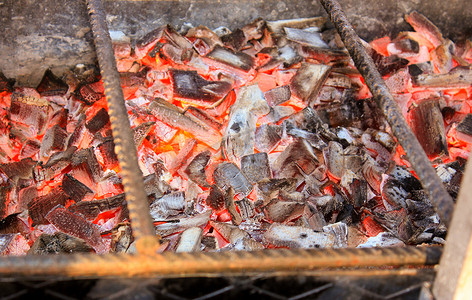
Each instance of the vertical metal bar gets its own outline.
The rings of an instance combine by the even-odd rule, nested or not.
[[[447,225],[449,224],[453,210],[453,202],[431,164],[423,149],[405,119],[377,69],[372,59],[363,46],[361,40],[355,32],[341,8],[338,2],[334,0],[320,0],[320,2],[326,10],[337,30],[344,44],[360,73],[363,77],[368,87],[384,114],[395,136],[405,151],[409,161],[416,172],[423,187],[427,192],[442,222]]]
[[[119,74],[117,69],[111,40],[106,22],[105,13],[101,0],[87,0],[87,5],[93,32],[95,46],[104,86],[115,146],[115,151],[118,157],[121,171],[126,198],[138,251],[154,251],[158,245],[150,215],[148,202],[144,189],[143,177],[138,164],[137,156],[137,152],[129,122],[128,115],[120,82]]]

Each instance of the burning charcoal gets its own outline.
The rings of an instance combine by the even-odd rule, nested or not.
[[[412,78],[415,85],[420,87],[439,88],[443,88],[447,89],[454,88],[469,88],[472,81],[472,67],[468,66],[457,66],[445,74],[422,74]]]
[[[98,149],[103,159],[104,167],[108,169],[112,169],[118,165],[118,158],[115,152],[115,145],[112,138],[108,138],[106,141],[97,146]]]
[[[354,178],[350,184],[349,185],[350,193],[351,195],[350,199],[352,202],[352,204],[356,210],[359,210],[367,201],[368,185],[366,180]]]
[[[199,108],[192,106],[188,106],[184,112],[184,114],[191,115],[195,117],[207,125],[216,130],[219,130],[224,126],[213,117],[205,111]]]
[[[241,216],[243,220],[246,220],[254,216],[255,212],[255,208],[254,203],[246,198],[241,199],[243,200],[235,201],[235,203]]]
[[[324,65],[320,64],[302,63],[300,68],[292,79],[290,85],[292,93],[299,98],[307,103],[309,103],[316,98],[321,87],[325,81],[330,71],[331,67]]]
[[[282,225],[274,222],[263,236],[265,243],[280,247],[301,248],[324,248],[333,247],[335,243],[335,237],[333,233],[317,232],[303,227]]]
[[[238,246],[237,249],[240,250],[245,250],[249,251],[254,250],[259,250],[263,248],[261,244],[252,239],[247,232],[242,230],[238,227],[233,225],[212,221],[210,221],[210,225],[226,240],[233,246]]]
[[[228,34],[221,37],[221,41],[225,44],[224,45],[236,51],[242,50],[241,49],[247,41],[246,37],[244,33],[241,29],[235,29],[234,31]]]
[[[69,88],[67,84],[57,77],[48,69],[45,73],[41,81],[36,89],[40,94],[42,97],[47,96],[64,96],[68,89]]]
[[[182,167],[186,162],[190,156],[193,150],[197,144],[197,140],[195,139],[188,139],[180,150],[176,157],[173,159],[168,169],[171,175],[172,174]]]
[[[409,171],[404,168],[399,166],[395,166],[388,174],[389,175],[383,186],[382,191],[382,196],[384,200],[384,204],[393,208],[397,208],[406,207],[406,199],[411,197],[413,191],[421,190],[422,188],[421,184],[417,178],[412,175]]]
[[[407,59],[401,58],[395,55],[391,55],[387,57],[370,48],[369,51],[372,58],[377,68],[382,76],[388,75],[397,71],[408,65],[409,61]]]
[[[326,226],[326,222],[323,215],[321,213],[312,203],[308,202],[305,206],[304,211],[302,216],[299,220],[303,227],[311,228],[312,230],[317,231],[322,231],[324,226]],[[296,226],[300,226],[299,224],[295,224]]]
[[[433,62],[435,66],[439,71],[439,73],[446,73],[450,71],[453,67],[453,57],[455,54],[455,46],[453,42],[449,40],[447,40],[431,52],[431,57]]]
[[[88,245],[85,241],[79,238],[66,234],[62,232],[57,232],[52,235],[44,233],[39,236],[29,250],[27,254],[35,254],[33,255],[41,254],[78,253],[88,253],[93,251],[93,248]]]
[[[332,141],[328,143],[328,148],[325,149],[324,154],[325,159],[328,171],[331,176],[339,180],[343,175],[345,171],[344,151],[341,144],[336,142]]]
[[[243,156],[241,160],[241,171],[251,184],[254,184],[263,179],[271,178],[271,172],[267,153],[263,152],[259,153]]]
[[[234,190],[231,186],[226,192],[224,199],[225,206],[229,213],[231,217],[232,223],[235,225],[240,225],[242,221],[241,215],[239,213],[236,208],[234,200]]]
[[[210,58],[222,63],[226,64],[230,66],[247,72],[253,68],[255,64],[254,58],[249,55],[242,52],[235,52],[227,48],[222,47],[217,45],[211,52],[206,55],[206,57]]]
[[[346,89],[350,89],[352,87],[352,83],[350,78],[346,75],[339,73],[331,72],[327,79],[326,80],[324,85],[334,87]]]
[[[34,198],[28,205],[29,216],[32,220],[32,225],[33,227],[37,225],[48,224],[48,221],[45,217],[52,209],[58,205],[65,205],[69,198],[62,189],[57,187],[51,190],[48,194]]]
[[[17,233],[19,233],[26,236],[30,233],[30,229],[29,224],[25,223],[19,216],[20,213],[16,213],[8,216],[0,221],[0,234]]]
[[[428,61],[428,62],[419,63],[415,64],[412,64],[408,66],[408,70],[410,75],[413,79],[418,77],[419,75],[424,74],[429,74],[434,73],[434,71],[432,63]]]
[[[49,127],[57,125],[58,126],[62,128],[66,129],[67,125],[68,113],[69,113],[67,109],[64,109],[62,108],[53,113],[48,123],[48,125]]]
[[[35,155],[39,152],[40,148],[40,144],[37,140],[33,140],[29,139],[24,143],[19,155],[19,158],[20,160],[26,158],[31,157]]]
[[[162,37],[164,32],[165,26],[162,26],[148,33],[143,37],[136,42],[135,52],[138,58],[143,58],[159,41]]]
[[[103,212],[112,210],[117,208],[126,206],[125,197],[124,193],[118,195],[107,198],[97,200],[83,201],[73,204],[69,208],[69,210],[74,213],[79,214],[88,220],[95,220],[98,215]]]
[[[315,31],[311,28],[305,30],[286,27],[284,29],[287,39],[298,43],[305,46],[317,48],[329,48],[329,46],[325,43],[321,37],[321,32]]]
[[[249,41],[250,40],[258,40],[262,38],[264,31],[266,27],[266,22],[261,18],[257,18],[257,19],[243,27],[242,30]]]
[[[5,256],[9,255],[16,256],[25,255],[30,247],[26,239],[20,234],[0,234],[0,255]]]
[[[147,136],[155,124],[155,122],[145,122],[133,128],[133,134],[136,147],[139,147]]]
[[[209,222],[212,211],[208,210],[204,212],[191,217],[187,217],[181,218],[157,225],[155,228],[157,234],[163,237],[173,234],[177,232],[180,232],[188,228],[205,226]]]
[[[203,236],[201,242],[204,248],[203,251],[208,251],[217,250],[218,248],[218,244],[217,239],[216,237],[207,235],[208,236]]]
[[[251,192],[253,187],[251,184],[241,172],[237,166],[233,163],[223,162],[218,165],[215,170],[213,174],[213,180],[221,189],[226,190],[231,187],[233,188],[235,193],[238,194],[240,193],[246,196]]]
[[[405,20],[413,27],[415,31],[419,33],[428,39],[432,43],[435,48],[440,45],[445,41],[439,29],[429,20],[425,16],[421,14],[416,11],[414,11],[409,14],[405,16]]]
[[[467,141],[471,140],[472,134],[472,114],[470,113],[465,116],[465,117],[458,125],[456,129],[458,134],[458,138],[462,140]]]
[[[210,127],[206,127],[203,123],[200,123],[184,115],[179,111],[159,101],[154,100],[149,106],[153,115],[159,120],[171,126],[176,127],[189,133],[193,135],[197,139],[203,142],[214,149],[219,149],[221,142],[221,134],[215,130]]]
[[[291,192],[295,190],[297,180],[294,178],[275,178],[269,179],[259,181],[256,185],[256,189],[258,196],[258,200],[262,200],[266,204],[271,200],[276,197],[280,190],[284,190],[288,192]]]
[[[171,192],[171,188],[169,184],[165,181],[161,179],[160,178],[155,172],[144,177],[144,187],[145,191],[148,196],[152,196],[153,200],[160,198],[166,194],[170,193]]]
[[[11,98],[10,117],[11,121],[17,122],[23,124],[28,125],[35,129],[38,135],[43,133],[46,128],[48,117],[49,106],[49,102],[42,98],[37,98],[33,96],[25,96],[20,93],[12,93]]]
[[[209,186],[206,175],[205,170],[206,166],[207,166],[210,159],[211,153],[208,149],[206,151],[199,153],[190,163],[186,168],[185,172],[191,180],[200,185],[204,187],[208,187]]]
[[[57,205],[56,208],[51,211],[46,215],[46,219],[59,230],[65,233],[81,239],[94,248],[94,249],[98,254],[106,252],[106,246],[102,240],[98,227],[98,226],[87,221],[81,217],[72,213],[61,205]]]
[[[170,72],[173,81],[174,98],[180,98],[184,101],[193,100],[197,105],[210,106],[216,101],[220,100],[223,97],[230,91],[232,87],[230,83],[225,81],[207,81],[195,71],[185,71],[183,70],[171,69]]]
[[[88,195],[89,197],[93,196],[94,192],[85,185],[78,180],[76,179],[72,176],[68,174],[65,174],[62,181],[61,185],[63,190],[65,194],[69,196],[69,198],[75,201],[75,202],[79,202],[81,201]]]
[[[100,180],[103,175],[103,170],[98,161],[94,153],[93,148],[88,148],[86,149],[81,149],[75,152],[71,159],[71,163],[72,167],[79,168],[83,168],[93,179],[96,182],[100,181]]]
[[[162,197],[154,201],[153,202],[150,207],[150,210],[152,218],[157,221],[164,220],[170,216],[174,216],[182,212],[185,208],[185,192],[173,192]]]
[[[108,124],[110,120],[109,117],[107,110],[105,108],[101,108],[88,123],[87,122],[85,126],[90,132],[90,133],[94,134],[101,130],[103,128]]]
[[[193,252],[198,251],[200,250],[201,242],[203,231],[201,228],[197,227],[191,227],[193,228],[189,228],[182,232],[179,242],[176,249],[176,253],[185,252]]]
[[[295,178],[301,171],[305,174],[309,174],[313,172],[318,165],[318,161],[316,156],[311,146],[306,141],[301,139],[297,139],[297,140],[291,143],[276,159],[273,164],[273,170],[275,178]]]
[[[324,105],[317,107],[316,112],[321,120],[325,123],[332,127],[343,126],[341,127],[346,127],[359,125],[355,127],[360,127],[362,118],[366,118],[362,101],[348,100],[343,103],[335,104]]]
[[[260,122],[269,123],[278,123],[279,121],[288,117],[295,113],[295,109],[293,107],[289,106],[273,106],[275,107],[271,107],[269,113],[263,117],[259,120]]]
[[[286,86],[282,86],[274,88],[264,93],[264,96],[268,103],[270,107],[274,106],[279,105],[291,99],[291,93],[290,88],[287,84]]]
[[[304,18],[284,20],[270,21],[266,22],[269,29],[274,33],[279,34],[283,32],[284,28],[288,27],[289,28],[296,28],[300,29],[313,27],[314,28],[323,28],[327,20],[325,17],[313,17],[311,18]]]
[[[323,227],[324,232],[333,234],[335,238],[334,248],[343,248],[348,246],[348,228],[346,224],[345,223],[337,222],[339,223],[330,224]]]
[[[264,96],[258,85],[255,85],[240,87],[236,101],[231,108],[227,127],[223,137],[222,147],[226,156],[232,161],[238,161],[242,156],[254,153],[256,122],[257,124],[257,117],[269,113],[270,108],[264,98]]]
[[[0,218],[2,218],[2,219],[8,216],[9,197],[9,194],[13,187],[9,183],[0,185]]]
[[[20,161],[16,162],[8,163],[4,164],[0,164],[0,170],[10,179],[20,178],[23,179],[31,179],[33,175],[33,167],[36,163],[36,161],[34,161],[30,158],[25,158]]]
[[[7,79],[1,71],[0,74],[0,93],[5,92],[9,92],[13,91],[13,86],[15,82],[15,80],[13,79]]]
[[[257,128],[255,134],[255,149],[261,152],[271,152],[277,145],[281,139],[280,135],[276,132],[275,126],[267,124],[263,124]]]
[[[377,235],[378,236],[369,237],[367,241],[357,246],[359,248],[365,248],[384,247],[401,247],[405,245],[402,241],[395,237],[391,234],[386,232],[383,232]]]
[[[112,229],[111,234],[111,247],[110,251],[112,252],[119,253],[126,253],[134,239],[132,235],[132,231],[131,227],[129,223],[118,224],[115,228]]]
[[[300,138],[306,141],[314,148],[320,151],[321,151],[328,146],[321,138],[319,134],[313,133],[294,127],[292,123],[288,122],[284,122],[285,129],[287,134],[297,138]]]
[[[66,139],[68,135],[66,131],[59,126],[55,125],[46,131],[42,141],[39,154],[41,159],[49,156],[52,151],[61,151],[65,148]]]
[[[70,136],[67,145],[68,148],[74,146],[78,147],[80,144],[86,132],[86,126],[85,128],[86,120],[86,116],[83,112],[77,120],[75,128],[73,132]]]
[[[369,128],[364,132],[371,136],[372,140],[378,143],[390,152],[394,151],[397,145],[397,143],[394,137],[387,133],[383,131],[377,130],[370,128]]]
[[[225,195],[223,191],[217,186],[216,185],[212,185],[210,189],[210,193],[206,199],[206,204],[216,211],[220,211],[224,208],[225,200]]]
[[[102,98],[104,94],[95,91],[93,87],[91,85],[87,84],[83,84],[78,86],[74,93],[77,98],[78,99],[83,102],[87,105],[91,105]]]
[[[422,146],[428,157],[433,158],[444,155],[448,157],[448,148],[445,131],[444,122],[437,99],[431,99],[422,101],[411,109],[410,114],[410,125],[418,140]]]
[[[451,196],[455,199],[457,198],[464,171],[464,165],[457,161],[455,161],[450,163],[442,165],[437,165],[436,170],[437,174],[445,185],[447,190]]]
[[[289,201],[282,201],[274,198],[271,202],[264,207],[263,211],[265,216],[270,220],[274,222],[289,222],[300,217],[303,213],[305,208],[305,204]]]
[[[57,152],[51,155],[47,162],[44,165],[40,162],[33,170],[34,179],[37,181],[48,181],[62,173],[62,171],[68,167],[71,163],[71,159],[77,147],[73,146],[62,152]]]

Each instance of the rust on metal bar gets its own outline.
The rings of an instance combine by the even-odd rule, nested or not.
[[[157,249],[158,245],[153,224],[151,220],[147,198],[145,193],[142,173],[138,165],[137,152],[131,128],[129,123],[128,116],[115,59],[111,40],[106,22],[105,14],[101,0],[87,0],[87,5],[90,17],[95,46],[104,86],[115,146],[115,151],[117,155],[123,179],[123,184],[133,229],[133,233],[136,239],[136,245],[139,252],[152,252]]]
[[[352,27],[338,2],[334,0],[319,0],[327,12],[357,68],[364,79],[374,98],[383,112],[391,128],[393,133],[403,148],[411,165],[417,174],[423,187],[427,192],[434,206],[436,211],[444,224],[448,225],[451,219],[454,205],[452,199],[444,187],[420,144],[408,124],[371,58],[366,51],[362,44],[361,40]]]
[[[153,276],[173,277],[182,276],[242,275],[256,272],[260,274],[270,274],[274,272],[295,272],[326,269],[382,267],[380,268],[433,265],[437,263],[442,252],[442,247],[417,247],[410,246],[394,248],[356,248],[334,249],[301,249],[297,250],[275,249],[247,252],[238,251],[227,252],[170,253],[141,255],[118,254],[96,255],[91,254],[31,256],[0,258],[0,276],[25,277],[53,276],[58,277],[96,277],[119,276],[127,277],[134,276],[140,277]]]

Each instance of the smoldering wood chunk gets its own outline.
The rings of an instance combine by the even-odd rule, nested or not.
[[[92,195],[95,193],[94,192],[81,182],[72,176],[68,174],[65,174],[62,181],[61,185],[63,190],[69,197],[70,198],[76,202],[80,202],[81,201],[88,195]]]
[[[37,186],[29,186],[23,188],[19,190],[18,199],[18,209],[21,211],[27,209],[27,206],[32,200],[38,196],[38,191],[36,187]]]
[[[204,247],[204,250],[202,251],[210,251],[218,249],[218,243],[216,237],[207,235],[206,235],[202,237],[201,243]]]
[[[111,242],[110,251],[117,253],[124,253],[127,251],[134,239],[131,226],[129,223],[122,223],[114,227],[111,232]]]
[[[67,125],[68,117],[68,113],[69,113],[67,109],[62,108],[53,113],[48,123],[48,126],[54,126],[56,125],[62,128],[66,129]]]
[[[432,43],[435,48],[444,42],[444,39],[440,30],[427,18],[423,14],[416,12],[418,11],[414,11],[409,14],[405,15],[405,21],[409,23],[413,28],[414,30],[422,35]]]
[[[406,199],[411,199],[413,191],[417,191],[422,189],[421,184],[418,179],[411,174],[406,168],[400,166],[396,166],[388,173],[388,177],[383,186],[382,191],[382,196],[386,204],[390,205],[393,209],[406,208]]]
[[[45,72],[41,81],[36,89],[42,97],[45,96],[61,96],[65,95],[69,88],[67,84],[59,78],[53,74],[51,70],[47,69]]]
[[[242,218],[239,212],[237,211],[234,199],[235,194],[233,188],[230,187],[227,191],[226,191],[224,199],[225,206],[229,213],[231,217],[232,222],[234,225],[238,225],[242,223]]]
[[[295,219],[299,218],[303,213],[305,208],[305,204],[291,201],[283,201],[276,199],[274,199],[266,205],[263,210],[265,216],[270,220],[274,222],[288,222]]]
[[[64,192],[61,188],[58,187],[51,190],[48,194],[34,198],[28,205],[29,216],[32,220],[32,226],[40,225],[49,223],[46,216],[52,209],[58,205],[65,205],[69,198]]]
[[[277,158],[274,162],[272,168],[273,166],[274,177],[279,178],[294,178],[299,176],[301,170],[305,174],[311,174],[315,170],[319,163],[315,154],[312,147],[304,139],[298,139],[291,143]]]
[[[36,133],[39,134],[43,133],[46,127],[48,119],[49,103],[48,101],[42,98],[37,98],[33,96],[27,96],[20,93],[16,93],[14,92],[11,96],[10,117],[11,121],[17,122],[23,124],[31,126],[36,129]]]
[[[241,159],[241,171],[249,181],[250,183],[254,184],[263,179],[271,178],[271,172],[268,158],[268,154],[264,152],[243,156]]]
[[[438,99],[430,99],[428,100],[424,100],[419,103],[410,110],[410,125],[418,140],[428,157],[432,159],[442,155],[449,156],[443,117],[439,105]]]
[[[349,127],[354,125],[354,127],[361,127],[362,118],[364,118],[364,108],[363,101],[351,100],[347,100],[342,103],[333,103],[325,105],[321,105],[316,108],[316,112],[323,123],[327,124],[331,127],[335,127],[339,126],[344,127]]]
[[[261,152],[271,152],[277,145],[281,139],[280,135],[278,134],[276,129],[274,125],[267,124],[263,124],[256,128],[255,137],[255,149]]]
[[[7,212],[9,201],[9,194],[13,187],[9,184],[8,183],[0,185],[0,218],[4,218],[7,217],[8,212]]]
[[[412,78],[414,84],[421,87],[442,88],[469,88],[472,81],[472,66],[457,66],[451,70],[447,73],[443,74],[434,73],[430,74],[421,74]]]
[[[159,221],[167,219],[170,216],[174,216],[184,211],[185,207],[185,192],[181,191],[182,192],[175,192],[167,194],[160,198],[155,200],[150,206],[150,210],[151,216],[154,220]]]
[[[145,122],[133,128],[133,135],[136,146],[137,147],[139,147],[147,136],[151,130],[155,123],[156,122]]]
[[[102,240],[98,226],[92,223],[87,221],[80,216],[75,214],[68,210],[62,205],[57,205],[54,209],[49,212],[45,217],[51,224],[59,230],[65,233],[81,239],[85,241],[88,245],[92,246],[97,253],[103,253],[107,248],[105,244]]]
[[[270,107],[274,106],[279,105],[291,99],[291,93],[290,86],[286,85],[274,88],[264,93],[264,95]]]
[[[86,201],[82,201],[78,203],[72,204],[69,208],[70,211],[81,215],[88,220],[94,220],[100,213],[111,210],[126,206],[125,195],[124,193],[114,196],[97,200]]]
[[[156,173],[152,173],[144,177],[144,188],[146,193],[150,199],[152,201],[161,197],[171,192],[171,188],[169,184],[163,180],[162,181]]]
[[[243,220],[246,220],[254,216],[255,212],[255,207],[254,202],[246,198],[241,199],[243,200],[235,201],[235,203],[238,208],[240,214]]]
[[[255,64],[255,59],[246,53],[233,51],[230,49],[216,45],[214,49],[209,53],[205,56],[207,57],[228,65],[233,67],[247,72],[253,68]]]
[[[467,135],[472,136],[472,114],[470,113],[465,116],[465,117],[458,125],[456,129],[459,132]]]
[[[328,145],[324,152],[325,161],[327,166],[328,171],[330,175],[339,180],[343,175],[345,171],[345,166],[344,151],[342,145],[336,142],[330,141]]]
[[[273,33],[278,34],[284,34],[284,27],[302,29],[311,27],[324,28],[325,24],[327,20],[325,17],[313,17],[311,18],[302,18],[282,20],[270,21],[266,22],[268,27]]]
[[[436,171],[438,175],[442,181],[445,185],[447,190],[453,199],[457,198],[461,183],[464,172],[465,164],[457,159],[456,161],[446,164],[436,166]]]
[[[33,167],[37,162],[33,160],[30,158],[26,158],[16,162],[2,164],[0,164],[0,169],[9,179],[20,178],[27,179],[31,179],[33,175]]]
[[[400,38],[402,39],[397,39],[393,41],[393,43],[397,49],[403,52],[412,53],[419,53],[420,48],[418,42],[412,39],[408,38]]]
[[[15,80],[6,78],[2,72],[0,72],[0,93],[3,92],[9,92],[13,91],[13,86],[15,82]]]
[[[190,156],[193,150],[197,144],[197,140],[195,139],[187,139],[184,144],[180,149],[178,153],[175,157],[171,162],[169,168],[168,166],[168,171],[172,174],[181,168],[186,162]]]
[[[36,140],[32,139],[28,139],[23,145],[21,150],[20,151],[19,158],[20,160],[26,158],[31,157],[35,155],[39,152],[41,144]]]
[[[292,123],[293,127],[308,131],[309,132],[318,133],[316,132],[324,133],[327,127],[323,121],[314,109],[308,106],[296,113],[291,116],[283,122]]]
[[[42,140],[39,154],[41,158],[48,157],[52,151],[61,151],[64,149],[66,141],[68,134],[65,130],[57,125],[56,125],[47,130]]]
[[[348,226],[344,223],[338,222],[336,223],[327,225],[323,227],[323,231],[327,233],[330,233],[334,235],[335,239],[334,247],[337,248],[344,248],[348,246]]]
[[[115,146],[114,142],[112,138],[109,138],[104,142],[97,146],[97,147],[101,154],[103,159],[104,167],[108,169],[112,169],[118,165],[118,158],[115,152]]]
[[[332,247],[335,242],[334,234],[322,232],[316,232],[307,228],[296,226],[290,226],[273,223],[264,234],[263,237],[264,242],[270,244],[281,247],[298,248],[325,248]]]
[[[0,220],[0,234],[16,233],[20,233],[26,236],[26,235],[30,233],[30,229],[28,224],[27,224],[17,216],[21,213],[14,213]]]
[[[259,199],[266,203],[267,203],[272,199],[277,196],[280,190],[284,190],[288,192],[291,192],[295,190],[297,181],[295,178],[273,178],[271,179],[267,179],[259,181],[256,185],[256,190],[258,194],[258,198],[263,198]]]
[[[320,133],[313,133],[296,127],[290,122],[284,122],[283,125],[286,133],[291,136],[302,139],[306,141],[314,148],[320,151],[321,151],[329,145],[322,139],[322,134]]]
[[[319,64],[303,63],[299,69],[292,79],[290,85],[291,90],[293,94],[302,100],[309,103],[317,96],[320,89],[329,74],[331,68],[330,66]]]
[[[89,148],[85,149],[81,149],[75,152],[72,157],[71,162],[72,167],[79,168],[84,168],[93,179],[95,182],[99,182],[103,174],[103,170],[98,161],[94,153],[93,148]]]
[[[185,172],[189,177],[193,181],[198,184],[204,187],[209,187],[205,170],[207,166],[211,156],[211,151],[207,150],[196,155],[190,163],[185,170]]]
[[[212,210],[208,210],[200,214],[194,216],[188,217],[187,216],[172,220],[155,226],[156,233],[164,237],[184,230],[187,228],[205,226],[210,219],[210,215],[212,214]]]
[[[351,200],[353,205],[355,209],[359,210],[367,201],[367,199],[368,185],[366,180],[354,178],[352,182],[349,185],[351,196],[350,200]]]
[[[210,189],[210,193],[206,199],[206,204],[216,211],[220,211],[224,208],[225,200],[225,195],[223,191],[217,186],[216,185],[212,185]]]
[[[57,232],[52,235],[44,233],[39,236],[34,243],[28,252],[28,254],[40,254],[38,255],[47,254],[57,254],[80,253],[84,253],[93,252],[93,248],[91,247],[83,240],[61,232]]]
[[[91,105],[102,98],[104,96],[103,94],[96,91],[94,89],[91,85],[87,84],[82,84],[77,87],[77,88],[74,93],[75,97],[79,100],[83,102],[87,105]]]
[[[110,122],[109,115],[106,109],[105,108],[101,108],[92,118],[89,122],[87,122],[85,126],[90,132],[90,133],[94,134],[99,131],[103,128]]]
[[[192,99],[212,103],[220,99],[224,96],[231,90],[232,86],[229,82],[223,81],[209,81],[200,76],[196,71],[190,71],[171,69],[170,71],[173,81],[174,97],[188,99]]]
[[[215,169],[213,176],[214,181],[221,189],[226,190],[231,187],[233,188],[235,193],[238,194],[240,193],[246,196],[250,193],[253,187],[251,183],[247,179],[240,170],[234,163],[223,162],[218,165]]]
[[[224,45],[236,51],[242,50],[241,49],[247,41],[244,33],[241,29],[237,28],[230,33],[221,37],[221,41],[225,44]]]
[[[73,155],[77,148],[74,145],[65,151],[53,153],[45,164],[39,163],[33,170],[34,179],[37,181],[46,181],[50,180],[56,176],[57,176],[66,168],[71,164],[71,160]]]
[[[137,48],[142,48],[148,46],[152,43],[154,43],[158,41],[162,37],[165,27],[166,26],[161,26],[149,32],[139,39],[137,40],[136,45]]]
[[[409,61],[407,59],[401,58],[396,55],[391,55],[387,57],[379,53],[373,49],[367,49],[374,62],[377,68],[382,76],[395,72],[408,65]]]
[[[220,130],[223,126],[223,125],[207,112],[203,109],[193,106],[188,106],[184,112],[184,114],[189,115],[191,115],[195,117],[207,125],[216,130]]]
[[[67,146],[68,148],[74,146],[79,146],[82,137],[86,132],[86,126],[85,128],[86,120],[86,116],[84,113],[80,114],[76,123],[76,126],[73,132],[69,137]]]
[[[328,44],[321,38],[321,33],[317,31],[300,29],[295,28],[285,27],[284,30],[286,34],[286,38],[291,41],[298,43],[305,46],[316,48],[329,49]]]
[[[415,64],[412,64],[408,66],[408,71],[410,75],[413,78],[417,78],[419,75],[424,74],[429,74],[434,73],[434,69],[432,64],[429,60],[428,62],[419,63]]]
[[[9,256],[7,255],[16,256],[25,255],[30,248],[27,241],[23,235],[19,234],[0,234],[0,255],[3,256]]]

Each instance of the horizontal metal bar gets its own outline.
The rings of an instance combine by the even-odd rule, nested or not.
[[[357,248],[335,249],[300,249],[296,250],[276,249],[248,252],[237,251],[227,252],[170,253],[143,255],[116,254],[98,255],[89,254],[4,257],[0,258],[0,277],[4,276],[13,277],[31,277],[48,276],[82,278],[98,277],[165,276],[173,277],[180,276],[223,275],[245,274],[256,272],[261,274],[287,271],[296,272],[324,269],[349,268],[421,266],[437,264],[442,252],[442,247],[417,247],[410,246],[394,248]]]

